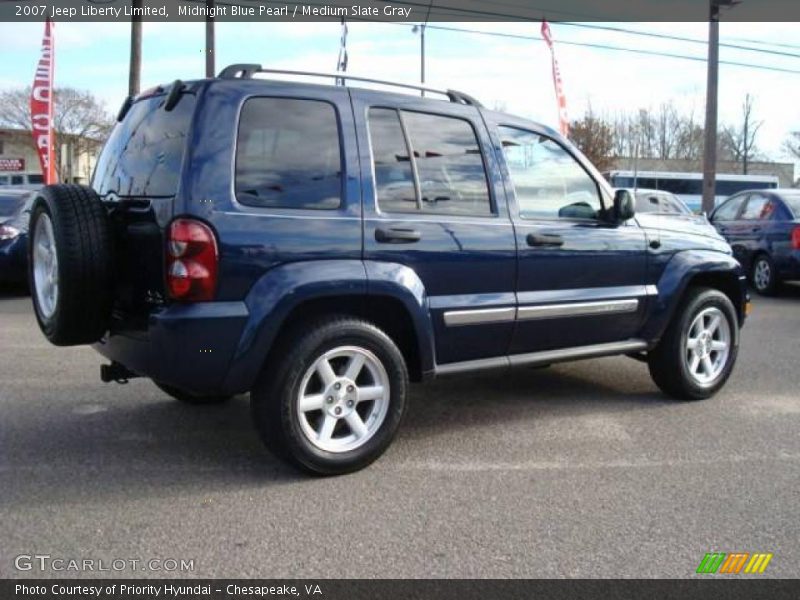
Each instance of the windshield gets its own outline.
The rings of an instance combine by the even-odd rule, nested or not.
[[[96,191],[102,196],[112,191],[120,196],[144,196],[148,197],[171,196],[176,194],[187,137],[195,104],[194,94],[184,93],[180,101],[169,113],[163,109],[165,95],[152,96],[135,102],[122,122],[116,125],[98,160],[92,184]]]
[[[10,217],[17,213],[20,208],[24,203],[27,197],[26,195],[4,195],[0,194],[0,217]]]
[[[635,193],[636,205],[636,212],[645,213],[671,214],[678,215],[689,215],[691,212],[682,201],[675,196],[669,193],[645,190],[637,190]]]

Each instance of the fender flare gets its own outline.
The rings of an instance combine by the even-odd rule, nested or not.
[[[730,255],[718,251],[694,249],[677,252],[668,262],[657,284],[658,294],[653,300],[654,304],[647,322],[643,328],[642,337],[655,343],[660,339],[673,317],[692,280],[699,275],[716,275],[728,278],[740,295],[739,302],[734,297],[734,304],[737,308],[740,324],[743,320],[743,311],[747,294],[745,277],[740,263]]]
[[[306,302],[327,297],[347,297],[367,299],[371,296],[388,296],[401,302],[410,315],[418,342],[422,372],[433,372],[433,331],[427,305],[427,300],[422,283],[412,269],[396,264],[344,259],[295,262],[278,266],[268,271],[252,286],[245,299],[248,315],[240,340],[232,358],[223,387],[227,393],[241,393],[251,389],[263,367],[266,358],[282,327],[293,310]]]

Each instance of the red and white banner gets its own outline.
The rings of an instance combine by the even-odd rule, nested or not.
[[[37,65],[33,82],[30,102],[32,129],[34,143],[38,153],[43,176],[46,184],[56,183],[55,137],[53,127],[54,97],[53,92],[54,70],[54,42],[52,34],[52,24],[46,20],[40,59]]]
[[[569,133],[569,123],[566,105],[566,98],[563,91],[563,86],[559,68],[555,55],[554,46],[548,22],[543,20],[541,26],[541,34],[550,49],[552,61],[552,71],[555,91],[557,99],[559,118],[559,126],[561,134],[566,137]]]

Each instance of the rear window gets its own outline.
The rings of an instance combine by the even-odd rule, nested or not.
[[[322,101],[301,99],[261,97],[248,100],[242,110],[237,141],[235,187],[237,201],[246,205],[270,208],[315,209],[335,209],[340,206],[342,194],[342,160],[337,113],[332,104]]]
[[[785,194],[781,196],[781,197],[789,208],[792,213],[795,219],[800,219],[800,194],[793,194],[789,195]]]
[[[177,105],[169,113],[163,109],[165,95],[149,97],[135,102],[122,122],[116,125],[98,160],[93,179],[93,186],[101,195],[111,192],[124,196],[168,197],[176,194],[181,171],[183,157],[195,104],[195,96],[190,93],[184,93]]]

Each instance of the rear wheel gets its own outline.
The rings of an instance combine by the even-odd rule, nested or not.
[[[734,306],[728,297],[718,290],[698,287],[688,291],[676,315],[656,348],[648,354],[648,365],[652,378],[662,391],[676,398],[690,400],[704,399],[713,395],[724,385],[730,375],[737,357],[739,338],[738,322]]]
[[[759,294],[767,296],[776,295],[779,282],[773,261],[767,254],[758,254],[755,258],[752,263],[750,280],[753,286]]]
[[[198,405],[220,404],[229,400],[233,397],[229,395],[201,395],[190,393],[168,385],[157,382],[154,382],[157,387],[168,395],[179,401],[187,404]]]
[[[51,343],[61,346],[94,343],[106,332],[111,313],[112,295],[112,254],[110,229],[106,212],[98,196],[91,188],[75,185],[55,185],[43,187],[32,205],[29,232],[29,283],[36,317],[42,331]]]
[[[340,317],[325,319],[288,335],[276,353],[277,360],[265,371],[251,395],[254,420],[265,444],[276,454],[305,470],[324,475],[342,474],[363,468],[378,458],[391,443],[405,410],[408,376],[403,356],[392,340],[373,324],[353,318]]]

